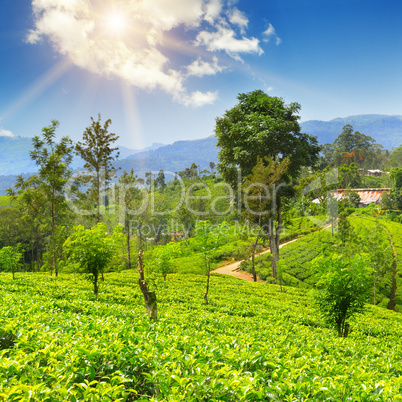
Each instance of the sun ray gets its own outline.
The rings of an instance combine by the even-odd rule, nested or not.
[[[72,65],[71,62],[64,58],[60,61],[45,73],[38,79],[17,99],[9,105],[7,109],[0,113],[2,119],[6,119],[11,117],[18,113],[25,107],[34,101],[42,94],[52,85],[64,74],[65,74]]]
[[[145,147],[145,144],[143,130],[141,122],[141,116],[139,112],[139,109],[133,88],[125,82],[121,81],[121,91],[123,99],[124,110],[125,118],[128,123],[129,129],[130,147],[137,149],[141,149]]]

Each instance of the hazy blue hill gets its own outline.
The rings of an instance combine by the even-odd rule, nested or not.
[[[209,162],[217,163],[218,150],[216,146],[216,140],[214,135],[203,139],[184,141],[178,141],[170,145],[155,144],[144,150],[138,150],[120,147],[121,154],[116,166],[128,170],[134,168],[135,173],[141,176],[147,171],[157,171],[161,169],[173,172],[182,170],[194,163],[201,166],[201,169],[209,168]],[[341,132],[344,125],[351,124],[354,129],[372,137],[386,148],[391,149],[402,144],[402,116],[374,115],[360,115],[334,119],[330,121],[324,121],[310,120],[302,123],[302,131],[317,136],[320,144],[332,143]],[[3,188],[8,187],[11,179],[5,176],[36,172],[36,165],[29,159],[29,152],[32,148],[32,139],[20,137],[0,137],[0,177],[0,196]],[[72,166],[75,170],[84,164],[76,157]]]
[[[154,150],[137,153],[115,163],[117,166],[127,170],[134,168],[135,173],[141,175],[147,171],[157,171],[161,169],[172,172],[179,171],[191,166],[193,162],[201,166],[201,169],[209,168],[209,162],[217,163],[217,155],[218,151],[216,147],[216,139],[213,135],[204,139],[188,141],[178,141],[170,145],[166,145]]]
[[[33,149],[32,144],[32,138],[28,137],[4,137],[0,136],[0,176],[9,175],[18,175],[24,173],[31,173],[37,171],[37,165],[30,159],[29,152]],[[148,150],[156,149],[164,145],[159,143],[155,143],[149,147],[141,150],[126,148],[128,147],[119,146],[120,158],[124,158],[128,156]],[[73,160],[72,168],[75,169],[80,168],[83,164],[82,160],[76,157]]]
[[[332,143],[342,131],[344,125],[348,124],[352,125],[355,130],[372,137],[385,148],[390,150],[394,147],[398,146],[402,144],[402,116],[391,116],[383,115],[370,114],[366,115],[351,116],[344,118],[338,118],[328,121],[311,120],[302,123],[302,131],[317,136],[320,144],[328,143]]]
[[[149,147],[147,147],[143,149],[131,149],[123,146],[119,146],[119,151],[120,155],[119,158],[122,159],[126,158],[134,154],[135,154],[149,150],[152,150],[157,149],[163,146],[164,146],[164,144],[158,143],[154,143]]]

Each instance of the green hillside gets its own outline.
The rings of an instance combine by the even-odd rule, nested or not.
[[[169,275],[165,287],[160,283],[157,291],[159,320],[150,323],[144,307],[135,272],[125,271],[106,275],[97,301],[93,296],[91,286],[79,276],[69,275],[53,278],[46,274],[18,274],[14,282],[8,274],[0,275],[0,349],[0,395],[3,400],[62,401],[283,401],[325,400],[330,401],[401,401],[402,345],[402,315],[372,306],[354,321],[348,338],[338,338],[333,330],[324,324],[314,310],[310,292],[294,288],[281,293],[278,286],[240,281],[229,277],[213,276],[211,280],[210,306],[205,305],[202,296],[205,284],[205,276]]]
[[[303,288],[312,289],[319,278],[319,273],[314,263],[314,259],[329,252],[333,252],[337,251],[342,252],[339,248],[339,238],[333,237],[330,228],[315,232],[302,237],[295,242],[287,245],[281,249],[279,265],[281,270],[282,280],[285,285]],[[395,301],[397,305],[396,310],[402,311],[402,224],[384,220],[380,220],[382,227],[387,229],[390,235],[384,230],[381,237],[384,242],[389,242],[389,235],[395,246],[397,254],[396,290]],[[386,271],[381,277],[378,284],[377,295],[377,303],[383,307],[387,307],[389,302],[391,293],[394,273],[392,264],[390,263]],[[348,217],[348,220],[357,233],[363,234],[372,231],[376,224],[375,218],[365,215],[361,216],[357,215]],[[270,261],[271,257],[269,253],[256,257],[256,269],[258,274],[261,278],[269,281],[273,279],[271,275]],[[250,272],[251,266],[250,262],[246,261],[242,263],[242,269]],[[389,250],[390,257],[391,259],[391,250]]]

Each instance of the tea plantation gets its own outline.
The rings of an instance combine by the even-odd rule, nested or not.
[[[277,285],[245,282],[234,278],[212,275],[209,306],[204,304],[205,277],[201,275],[169,275],[165,286],[157,283],[159,321],[149,322],[138,285],[136,271],[106,274],[97,300],[93,295],[91,285],[79,275],[65,274],[55,279],[46,274],[18,274],[14,282],[9,274],[0,274],[0,399],[10,401],[301,401],[402,401],[402,315],[379,307],[367,306],[366,313],[353,320],[349,338],[338,338],[334,330],[323,323],[314,309],[311,290],[291,288],[282,293]]]

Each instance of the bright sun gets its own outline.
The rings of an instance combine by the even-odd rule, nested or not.
[[[127,19],[124,14],[123,14],[119,12],[116,12],[109,14],[105,19],[106,26],[108,31],[113,34],[121,34],[125,32],[127,30],[128,26]]]

